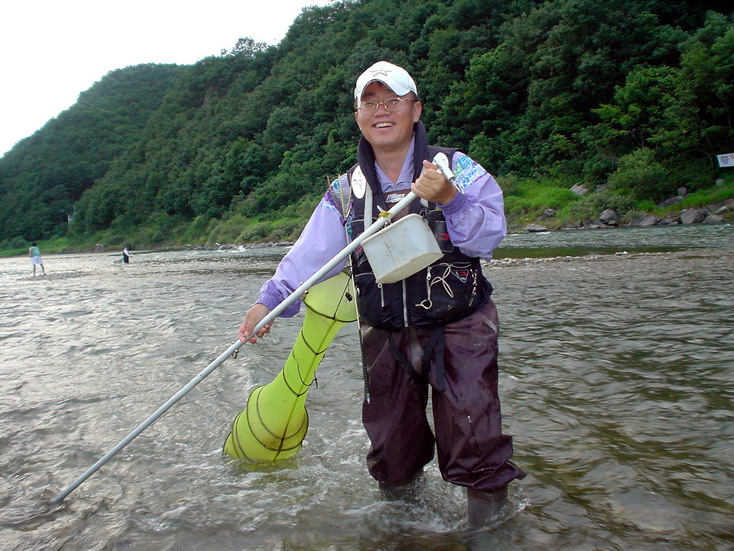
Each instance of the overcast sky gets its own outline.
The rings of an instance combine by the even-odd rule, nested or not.
[[[144,63],[165,63],[192,64],[208,56],[219,55],[222,49],[231,49],[239,38],[250,37],[256,41],[277,45],[304,6],[328,5],[330,0],[215,0],[211,2],[192,2],[188,0],[132,0],[110,2],[106,0],[31,0],[4,2],[0,12],[0,157],[20,140],[31,135],[48,121],[75,103],[79,95],[112,70]]]

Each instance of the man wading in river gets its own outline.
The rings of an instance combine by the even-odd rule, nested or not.
[[[371,474],[387,492],[409,485],[433,458],[435,447],[443,479],[467,488],[469,522],[477,529],[499,514],[506,503],[508,482],[525,476],[512,462],[512,437],[502,434],[498,389],[497,344],[499,325],[490,284],[481,273],[480,258],[488,259],[506,234],[502,192],[491,175],[459,150],[429,146],[421,119],[422,107],[413,78],[402,68],[382,60],[365,71],[357,80],[354,93],[356,121],[362,134],[358,148],[358,164],[332,183],[295,245],[280,263],[273,278],[263,285],[258,302],[250,308],[239,330],[239,340],[254,342],[270,330],[269,324],[253,336],[252,329],[275,307],[372,223],[377,216],[412,190],[418,197],[407,210],[426,217],[444,256],[427,268],[394,284],[377,284],[369,262],[360,247],[352,255],[367,389],[363,406],[363,422],[372,444],[366,460]],[[454,186],[430,160],[439,152],[447,154],[456,177]],[[435,436],[426,417],[429,387],[431,391]],[[300,307],[297,301],[283,312],[284,318],[294,315]]]

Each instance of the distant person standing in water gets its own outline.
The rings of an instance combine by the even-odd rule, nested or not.
[[[40,250],[34,241],[29,249],[29,256],[31,257],[31,261],[33,270],[33,277],[37,276],[36,275],[36,266],[40,265],[43,274],[45,277],[45,270],[41,256]]]
[[[130,262],[131,253],[129,251],[127,246],[123,249],[122,254],[122,262],[126,264]]]

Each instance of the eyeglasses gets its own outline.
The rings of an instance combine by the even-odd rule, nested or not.
[[[388,112],[395,112],[399,110],[403,103],[418,101],[414,99],[405,99],[396,97],[394,98],[389,98],[381,102],[361,101],[358,108],[368,114],[373,114],[377,112],[380,105],[383,105]]]

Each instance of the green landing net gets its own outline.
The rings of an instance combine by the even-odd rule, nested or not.
[[[305,319],[289,356],[280,372],[271,383],[255,388],[250,395],[245,408],[234,419],[231,432],[224,443],[223,452],[234,458],[240,458],[260,463],[273,462],[287,458],[298,452],[307,433],[309,421],[305,404],[308,392],[320,362],[331,342],[343,325],[357,319],[355,295],[350,277],[344,272],[312,287],[306,294],[304,301],[306,308]]]

